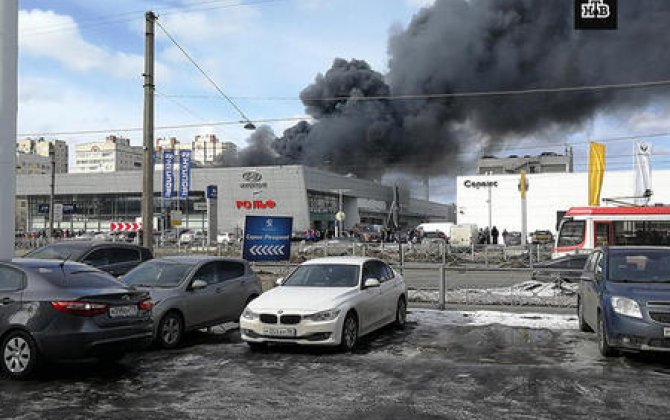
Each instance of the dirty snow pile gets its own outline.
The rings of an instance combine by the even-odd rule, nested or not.
[[[545,283],[531,280],[508,287],[504,287],[484,289],[463,289],[447,290],[446,299],[448,303],[483,305],[506,305],[576,307],[576,295],[578,284],[574,283]],[[439,291],[433,290],[409,290],[409,300],[415,302],[435,303],[439,301]]]
[[[493,311],[442,311],[419,309],[415,309],[408,313],[408,321],[415,322],[422,326],[436,327],[448,325],[451,326],[458,326],[471,325],[480,326],[496,324],[514,327],[522,327],[536,329],[578,329],[577,317],[575,315],[518,313],[512,313]]]

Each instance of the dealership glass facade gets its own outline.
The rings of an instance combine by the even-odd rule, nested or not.
[[[54,222],[54,227],[60,229],[95,231],[105,231],[109,229],[109,224],[113,222],[135,222],[141,215],[141,194],[102,194],[98,195],[57,195],[54,203],[64,205],[63,222]],[[199,229],[206,226],[205,211],[200,210],[199,202],[205,202],[204,194],[194,192],[188,201],[182,200],[162,200],[158,194],[154,199],[154,214],[160,220],[162,214],[169,214],[170,210],[179,208],[182,212],[185,220],[183,226],[192,228]],[[19,219],[23,222],[16,226],[20,230],[39,230],[48,228],[48,210],[49,196],[30,196],[23,199],[25,206],[17,208]]]

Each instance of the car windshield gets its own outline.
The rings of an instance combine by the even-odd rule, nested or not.
[[[150,287],[161,287],[168,288],[178,286],[186,276],[192,267],[192,265],[169,261],[152,260],[141,265],[136,268],[123,277],[123,281],[128,285]]]
[[[77,260],[86,252],[87,248],[81,247],[69,246],[65,244],[59,244],[55,245],[48,245],[37,249],[25,255],[25,258],[38,259]]]
[[[609,280],[613,282],[654,283],[670,283],[670,250],[611,250],[609,254]]]
[[[285,286],[311,287],[337,287],[348,288],[358,286],[359,278],[359,269],[357,265],[334,264],[316,264],[312,265],[303,265],[298,267],[286,280],[283,284]]]

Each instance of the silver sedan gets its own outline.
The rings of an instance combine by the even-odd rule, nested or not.
[[[148,291],[155,304],[152,316],[154,320],[156,343],[165,348],[173,348],[178,346],[187,331],[214,326],[227,322],[237,322],[245,306],[261,293],[261,285],[258,278],[245,260],[237,259],[199,256],[182,256],[155,259],[142,264],[122,278],[125,283],[138,289]]]

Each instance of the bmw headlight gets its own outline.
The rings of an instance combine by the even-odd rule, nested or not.
[[[303,318],[305,320],[317,322],[330,321],[335,319],[339,315],[340,311],[339,309],[333,309],[331,310],[323,311],[308,315],[304,315]]]
[[[629,298],[613,296],[611,300],[612,309],[618,314],[635,318],[643,318],[639,304],[635,301]]]
[[[245,308],[245,309],[242,314],[243,319],[252,320],[258,319],[259,315],[248,308]]]

